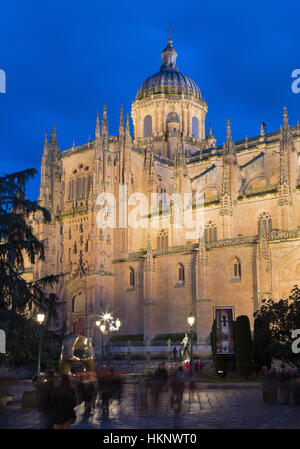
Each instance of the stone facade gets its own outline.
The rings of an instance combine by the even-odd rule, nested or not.
[[[300,274],[300,192],[299,167],[300,135],[299,125],[290,128],[285,108],[281,129],[267,134],[263,124],[258,136],[236,142],[232,140],[229,120],[224,144],[218,146],[210,128],[205,138],[205,116],[208,108],[197,86],[177,71],[175,51],[170,40],[162,55],[163,61],[161,71],[149,78],[140,89],[131,110],[135,137],[130,136],[129,117],[124,121],[122,108],[118,136],[109,136],[106,106],[103,112],[102,126],[97,115],[94,141],[61,152],[57,143],[56,128],[52,131],[50,142],[45,138],[41,172],[40,204],[52,211],[52,222],[46,225],[36,220],[36,233],[48,241],[46,264],[39,262],[34,268],[34,278],[62,272],[67,273],[57,292],[61,300],[60,321],[65,320],[68,332],[76,331],[76,322],[83,324],[86,335],[95,339],[96,347],[100,344],[99,332],[95,325],[96,318],[107,310],[122,321],[121,334],[143,334],[145,340],[163,333],[186,332],[189,312],[195,314],[198,345],[207,345],[216,307],[232,307],[234,316],[248,315],[253,326],[253,314],[263,298],[272,296],[276,300],[287,296],[293,286],[298,283]],[[192,208],[194,220],[203,219],[202,235],[187,238],[186,227],[175,226],[182,218],[182,212],[171,203],[170,209],[158,204],[156,213],[151,218],[146,214],[146,227],[120,227],[120,204],[126,208],[126,200],[133,194],[142,193],[149,199],[154,192],[161,194],[190,193],[194,202],[197,194],[204,193],[204,203],[201,218],[197,208]],[[98,195],[111,192],[116,200],[116,228],[102,227],[97,224],[97,214],[105,209],[107,216],[111,213],[106,204],[99,204]],[[128,223],[134,206],[128,205]],[[120,185],[128,190],[121,199]]]

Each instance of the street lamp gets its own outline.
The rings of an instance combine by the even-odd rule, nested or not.
[[[195,318],[191,312],[187,319],[188,323],[190,327],[191,349],[191,354],[190,367],[192,370],[193,372],[193,326],[195,322]]]
[[[41,357],[42,339],[42,325],[44,322],[45,318],[45,314],[43,311],[39,311],[39,312],[37,315],[37,321],[40,326],[39,335],[39,343],[38,360],[37,375],[39,375],[41,370]]]
[[[107,348],[106,355],[107,363],[109,363],[110,353],[109,349],[110,339],[110,333],[114,332],[119,330],[121,325],[121,321],[118,319],[115,320],[112,315],[113,314],[107,313],[105,313],[101,319],[96,321],[96,325],[99,327],[102,334],[102,360],[103,358],[103,335],[107,335]]]

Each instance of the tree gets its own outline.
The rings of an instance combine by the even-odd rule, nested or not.
[[[52,287],[59,282],[61,275],[52,275],[29,282],[23,278],[26,257],[33,264],[38,260],[45,260],[46,242],[39,240],[30,224],[30,220],[34,220],[37,216],[47,223],[51,222],[51,216],[49,211],[39,205],[37,201],[31,201],[25,197],[26,184],[36,173],[36,169],[29,169],[24,171],[0,177],[0,327],[6,330],[8,349],[12,358],[17,361],[19,352],[26,358],[26,348],[34,334],[35,325],[29,317],[35,310],[42,309],[47,313],[47,324],[57,317],[56,303],[58,299],[55,293],[49,292]],[[11,345],[13,340],[16,345]],[[16,340],[18,334],[20,338]],[[24,344],[22,348],[22,338]]]
[[[263,317],[257,317],[254,321],[254,330],[253,353],[253,358],[254,370],[259,373],[264,365],[270,370],[272,361],[273,346],[272,337],[269,324]]]
[[[250,325],[249,319],[246,315],[242,315],[237,317],[235,325],[235,342],[236,362],[236,366],[238,373],[247,378],[251,374],[252,370],[252,341]]]
[[[296,284],[291,291],[291,293],[287,299],[282,299],[276,302],[273,299],[263,300],[260,308],[254,314],[255,319],[261,320],[269,325],[272,342],[272,354],[274,358],[277,358],[287,363],[300,367],[300,359],[298,354],[294,354],[291,349],[292,341],[292,331],[295,329],[300,329],[300,290]]]

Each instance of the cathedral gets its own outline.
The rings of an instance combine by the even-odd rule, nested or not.
[[[289,126],[287,111],[284,107],[280,130],[267,133],[263,122],[259,135],[238,141],[232,139],[230,121],[224,128],[224,142],[218,145],[210,127],[206,133],[205,124],[207,105],[197,84],[188,76],[179,71],[176,64],[177,55],[170,36],[162,55],[162,64],[159,71],[149,77],[141,84],[131,108],[131,116],[134,132],[131,136],[129,115],[125,118],[121,107],[118,135],[109,135],[107,110],[105,105],[101,122],[97,115],[94,139],[60,152],[55,126],[49,141],[46,134],[43,149],[39,203],[51,210],[52,220],[48,225],[36,218],[34,225],[38,236],[48,241],[46,262],[39,261],[34,267],[33,277],[38,278],[51,274],[66,273],[58,288],[60,324],[65,323],[67,333],[83,334],[94,339],[97,348],[100,333],[94,322],[106,311],[121,319],[120,335],[143,335],[144,342],[161,334],[188,332],[187,318],[191,312],[195,318],[194,330],[197,335],[197,347],[209,352],[211,327],[218,309],[229,310],[234,319],[240,315],[247,315],[253,328],[253,314],[264,298],[284,299],[300,278],[300,183],[299,171],[300,126]],[[182,222],[183,209],[167,199],[190,194],[190,210],[195,222],[202,222],[200,235],[188,233]],[[144,226],[134,226],[131,212],[141,197],[151,200],[153,193],[158,200],[154,214],[148,209],[141,220]],[[102,226],[99,214],[116,217],[111,226]],[[202,198],[202,208],[195,207],[198,196]],[[98,199],[112,197],[112,204]]]

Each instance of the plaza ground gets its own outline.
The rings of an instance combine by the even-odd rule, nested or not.
[[[97,396],[96,408],[89,418],[85,417],[83,404],[77,405],[76,410],[77,419],[70,429],[190,429],[300,429],[300,407],[293,405],[270,405],[262,403],[262,395],[260,387],[256,386],[249,388],[208,388],[200,386],[193,399],[189,399],[188,391],[184,393],[182,413],[176,416],[169,406],[169,391],[163,394],[159,408],[155,413],[149,411],[142,414],[138,411],[136,397],[136,387],[134,383],[125,383],[123,398],[120,406],[117,401],[113,400],[111,402],[109,419],[103,419],[101,415],[101,402]],[[12,404],[0,409],[0,429],[40,429],[38,412],[33,409],[21,409],[21,395],[14,397]]]

